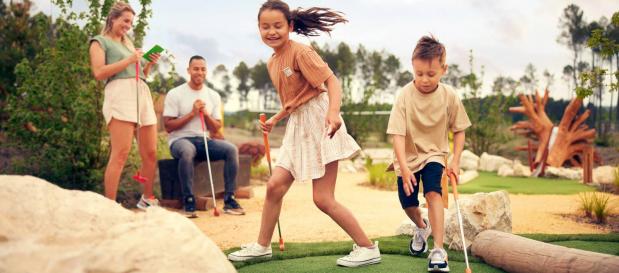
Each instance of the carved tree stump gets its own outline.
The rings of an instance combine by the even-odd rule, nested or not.
[[[582,115],[576,116],[582,104],[582,98],[574,98],[568,105],[557,129],[556,137],[551,147],[550,139],[553,129],[553,125],[545,112],[545,107],[548,100],[548,95],[549,91],[546,89],[542,98],[537,91],[534,98],[530,95],[526,96],[520,93],[519,98],[522,106],[514,107],[510,107],[509,111],[513,113],[520,113],[525,115],[530,119],[525,121],[520,121],[513,125],[510,129],[518,134],[522,135],[537,143],[533,146],[536,150],[534,165],[537,166],[542,163],[555,167],[562,167],[566,162],[574,166],[581,166],[584,160],[583,154],[585,150],[591,147],[595,136],[595,129],[589,129],[584,122],[590,115],[590,111],[586,110]],[[529,147],[516,147],[516,150],[527,150]]]
[[[478,234],[472,244],[472,254],[479,257],[486,263],[495,267],[500,268],[508,272],[519,273],[555,273],[582,272],[613,273],[618,272],[619,266],[619,257],[615,256],[570,248],[541,242],[507,233],[491,230],[487,230]]]

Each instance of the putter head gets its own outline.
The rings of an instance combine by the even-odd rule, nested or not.
[[[280,238],[279,241],[279,247],[280,251],[284,251],[285,249],[284,243],[282,238]]]
[[[213,211],[214,216],[218,217],[220,215],[218,210],[217,207],[214,207],[214,213]]]
[[[138,171],[133,177],[132,177],[134,181],[139,182],[137,183],[145,184],[147,181],[146,177],[142,176],[141,175]]]

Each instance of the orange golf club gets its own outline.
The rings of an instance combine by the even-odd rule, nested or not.
[[[207,159],[207,164],[209,175],[211,190],[213,200],[214,210],[213,212],[214,216],[218,217],[219,213],[217,209],[216,202],[215,194],[214,190],[212,174],[210,160],[208,150],[208,146],[206,132],[206,126],[204,118],[204,114],[201,110],[200,112],[200,116],[203,133],[203,138],[205,147],[205,151]]]
[[[140,140],[139,134],[140,130],[140,111],[139,96],[140,98],[139,89],[139,69],[140,65],[138,60],[136,63],[135,67],[136,77],[135,75],[136,81],[136,98],[137,106],[136,108],[137,112],[136,133],[136,140],[138,151],[140,148],[140,144],[139,146]],[[142,176],[140,173],[139,168],[137,172],[132,178],[137,182],[143,184],[145,184],[147,181],[146,177]],[[151,197],[146,197],[149,198]]]
[[[468,256],[466,248],[465,238],[464,234],[462,217],[461,214],[458,201],[457,181],[457,177],[456,176],[453,172],[449,172],[448,174],[452,189],[454,197],[454,201],[456,205],[457,215],[462,243],[466,266],[465,273],[472,273],[472,272],[469,266]]]
[[[263,131],[263,136],[265,147],[265,153],[268,163],[270,177],[272,174],[272,170],[270,154],[270,148],[268,138],[268,133]],[[284,251],[285,248],[283,239],[281,233],[281,229],[279,219],[278,217],[277,224],[279,239],[279,247],[280,251]],[[261,113],[259,118],[261,123],[265,123],[266,121],[266,115],[263,113]]]

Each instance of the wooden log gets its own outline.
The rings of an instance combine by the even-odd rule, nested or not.
[[[570,248],[546,243],[507,233],[491,230],[487,230],[478,234],[472,244],[472,254],[479,257],[486,263],[495,267],[500,268],[508,272],[519,273],[556,273],[581,272],[614,273],[619,272],[619,257],[615,256]]]

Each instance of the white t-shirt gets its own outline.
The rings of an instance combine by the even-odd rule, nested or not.
[[[221,99],[219,94],[215,91],[210,89],[204,84],[200,90],[194,90],[186,83],[169,91],[165,99],[163,117],[179,118],[191,112],[192,111],[194,102],[199,99],[205,103],[204,112],[216,120],[221,120]],[[174,141],[181,138],[202,136],[202,128],[200,116],[196,115],[187,123],[181,128],[172,132],[168,136],[168,144],[171,146]]]

